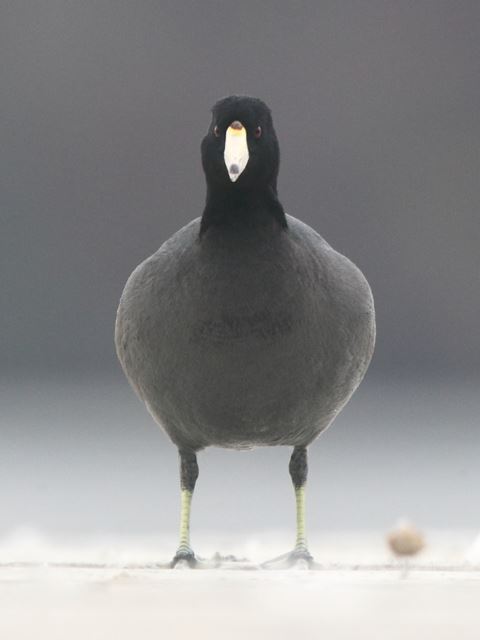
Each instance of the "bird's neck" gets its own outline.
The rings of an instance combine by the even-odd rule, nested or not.
[[[264,188],[244,190],[238,189],[236,185],[228,185],[224,188],[219,188],[216,184],[215,189],[207,184],[207,192],[206,203],[201,222],[200,231],[200,237],[209,227],[230,228],[234,227],[247,228],[263,227],[274,224],[282,228],[287,228],[287,221],[283,207],[278,199],[275,186],[268,185]]]

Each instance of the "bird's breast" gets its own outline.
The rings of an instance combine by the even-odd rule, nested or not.
[[[295,444],[309,442],[326,426],[360,381],[369,359],[373,342],[373,315],[366,308],[369,293],[358,271],[344,258],[320,245],[295,244],[285,236],[285,240],[259,242],[203,244],[192,242],[187,250],[173,250],[168,244],[134,273],[127,286],[119,310],[117,340],[118,350],[126,371],[152,412],[176,442],[188,442],[191,446],[259,444]]]
[[[291,310],[283,310],[273,313],[267,308],[250,312],[246,311],[237,313],[225,311],[226,312],[211,313],[195,322],[191,329],[191,339],[196,342],[214,343],[239,342],[251,339],[266,340],[274,340],[290,334],[293,330],[295,319]]]

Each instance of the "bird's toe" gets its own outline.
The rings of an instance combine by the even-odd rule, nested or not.
[[[303,569],[307,570],[315,569],[319,569],[320,565],[314,561],[313,557],[307,549],[294,549],[294,550],[271,560],[264,562],[261,566],[265,569]]]
[[[198,568],[198,560],[195,556],[194,552],[190,549],[186,550],[180,548],[176,553],[170,564],[170,567],[179,569],[182,568],[190,568],[188,569]]]

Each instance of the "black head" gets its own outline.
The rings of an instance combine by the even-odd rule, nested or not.
[[[275,186],[279,167],[279,148],[270,110],[265,103],[256,98],[237,96],[230,96],[219,101],[212,107],[212,120],[207,133],[202,142],[202,162],[208,183],[213,184],[233,187],[239,190],[249,189],[268,184]],[[227,131],[233,123],[240,123],[245,128],[249,159],[245,167],[234,183],[230,179],[224,156],[227,135]]]
[[[257,98],[233,95],[220,100],[212,107],[212,120],[201,146],[202,163],[207,183],[207,203],[202,222],[201,233],[212,223],[228,222],[229,212],[236,210],[235,219],[247,221],[254,207],[258,209],[272,213],[285,228],[286,224],[284,212],[277,198],[277,179],[280,159],[279,148],[270,110],[264,102]],[[243,211],[241,218],[238,213],[240,207]]]

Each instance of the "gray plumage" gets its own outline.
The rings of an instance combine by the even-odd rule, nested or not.
[[[272,217],[251,226],[212,227],[200,238],[200,218],[195,219],[172,236],[155,253],[136,268],[124,288],[117,314],[115,339],[118,356],[129,381],[154,418],[179,448],[196,451],[210,445],[238,449],[264,445],[306,446],[328,427],[362,380],[371,359],[375,337],[374,305],[369,285],[359,269],[349,259],[334,250],[315,230],[292,216],[286,214],[287,228],[281,228]]]

